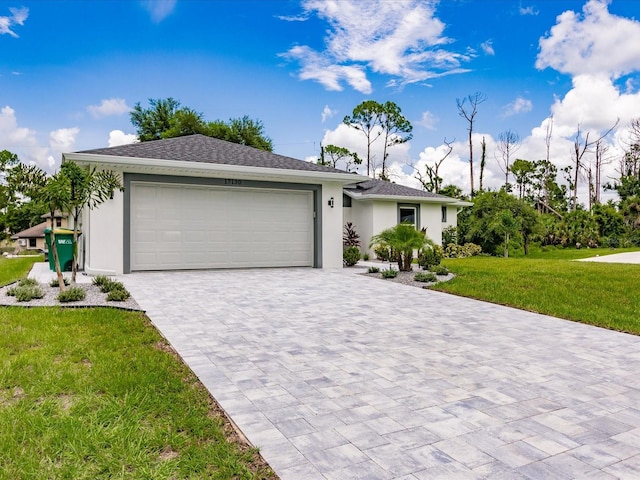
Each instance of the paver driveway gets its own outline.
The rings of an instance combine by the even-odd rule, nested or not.
[[[526,312],[356,275],[350,270],[275,269],[267,270],[142,273],[124,276],[127,288],[196,374],[282,479],[392,479],[489,478],[501,479],[640,478],[640,338]]]

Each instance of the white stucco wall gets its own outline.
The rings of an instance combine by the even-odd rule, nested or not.
[[[427,236],[438,245],[440,245],[442,240],[442,230],[443,226],[441,204],[420,203],[420,228],[426,228]]]
[[[84,216],[85,252],[84,267],[86,273],[94,275],[98,274],[113,275],[123,273],[123,229],[124,193],[116,190],[114,197],[92,210],[85,209]],[[117,172],[120,176],[122,182],[122,172]]]
[[[321,203],[322,213],[322,256],[323,268],[327,269],[334,268],[342,268],[343,264],[343,247],[342,242],[343,220],[343,204],[342,200],[343,190],[342,185],[337,183],[322,183],[322,199]],[[332,196],[334,204],[333,208],[328,204]]]
[[[442,222],[442,215],[441,204],[422,202],[416,203],[412,202],[389,200],[361,200],[353,199],[351,208],[345,208],[345,222],[351,220],[360,236],[362,244],[361,251],[372,255],[373,251],[369,247],[370,238],[383,230],[395,226],[398,222],[398,208],[399,204],[405,205],[410,204],[420,204],[420,223],[418,227],[427,229],[427,235],[437,244],[442,244],[442,230],[447,226],[456,224],[457,207],[447,207],[447,222]],[[349,220],[346,220],[348,214]]]
[[[357,202],[352,200],[352,208],[345,208],[344,211],[346,212],[344,222],[351,221],[360,238],[361,243],[360,248],[361,253],[365,253],[370,252],[369,245],[373,230],[373,210],[371,202]]]

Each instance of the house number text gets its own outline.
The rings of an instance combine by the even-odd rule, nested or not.
[[[224,182],[225,185],[241,185],[242,183],[242,181],[237,179],[225,179]]]

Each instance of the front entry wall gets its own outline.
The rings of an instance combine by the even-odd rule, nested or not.
[[[170,177],[130,174],[125,176],[125,222],[124,242],[125,246],[124,271],[178,269],[307,266],[320,266],[322,262],[317,232],[320,218],[313,218],[321,185],[283,184],[252,181],[226,181],[222,179],[195,179],[187,177]]]

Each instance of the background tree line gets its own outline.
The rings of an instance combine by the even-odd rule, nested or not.
[[[456,109],[468,128],[470,194],[463,195],[460,186],[444,184],[440,169],[453,151],[453,141],[444,140],[443,154],[439,159],[430,161],[421,168],[412,165],[415,177],[426,191],[471,201],[475,206],[463,210],[458,217],[458,230],[447,232],[444,242],[462,243],[472,242],[482,246],[484,251],[493,254],[509,255],[509,247],[520,249],[526,254],[530,244],[573,246],[640,246],[640,117],[632,119],[623,157],[618,159],[617,178],[607,183],[603,181],[603,166],[616,160],[608,152],[607,139],[615,132],[619,122],[599,134],[576,127],[570,161],[566,166],[559,168],[550,155],[553,130],[553,117],[548,118],[545,138],[546,158],[531,160],[516,157],[521,144],[520,134],[510,129],[499,134],[493,158],[504,175],[504,183],[498,190],[486,189],[484,183],[484,175],[490,155],[484,137],[480,145],[480,160],[474,159],[473,133],[476,129],[481,104],[488,99],[482,92],[476,92],[456,101]],[[344,117],[343,123],[361,133],[366,149],[364,158],[342,146],[328,145],[321,147],[320,163],[351,172],[362,167],[366,175],[389,181],[388,158],[390,149],[411,139],[412,125],[394,102],[381,103],[367,99],[355,107],[352,114]],[[618,192],[619,200],[601,203],[602,189]],[[588,192],[586,205],[578,203],[580,184],[586,184]],[[382,144],[382,158],[377,158],[372,147]]]

